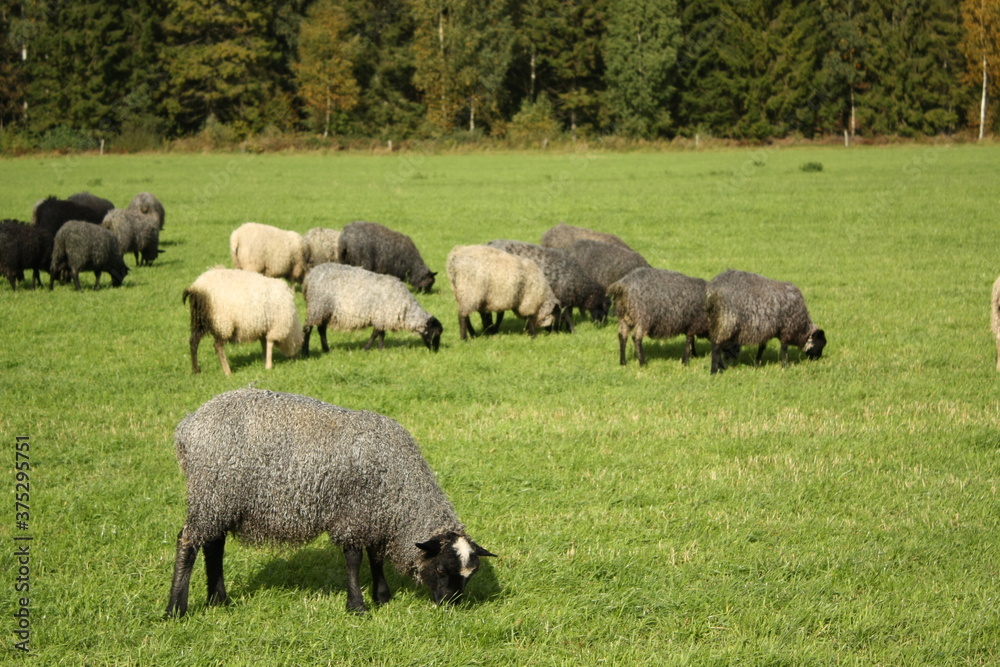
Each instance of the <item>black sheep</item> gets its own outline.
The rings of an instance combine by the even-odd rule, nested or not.
[[[105,213],[99,212],[91,207],[67,200],[61,200],[51,195],[37,204],[33,214],[33,224],[45,230],[54,238],[59,229],[67,222],[71,220],[79,220],[99,225],[103,222]]]
[[[342,264],[352,265],[377,273],[392,275],[411,284],[415,289],[429,293],[434,282],[436,273],[429,270],[412,240],[409,236],[390,229],[378,223],[358,221],[346,225],[340,235],[337,261]]]
[[[115,236],[108,229],[81,221],[68,221],[60,230],[54,240],[50,273],[50,290],[52,289],[55,275],[67,271],[75,284],[77,291],[81,290],[79,271],[93,271],[95,275],[95,290],[99,287],[101,273],[106,271],[111,274],[113,287],[119,287],[129,271],[124,262]]]
[[[30,288],[34,289],[35,285],[41,285],[40,270],[49,271],[51,259],[52,239],[44,230],[16,220],[5,220],[0,223],[0,274],[8,279],[12,288],[16,290],[16,282],[25,280],[23,273],[27,269],[33,272]]]

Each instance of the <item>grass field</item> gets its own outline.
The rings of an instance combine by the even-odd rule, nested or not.
[[[168,209],[161,260],[131,273],[122,288],[75,292],[70,285],[32,292],[0,287],[0,412],[8,513],[0,518],[0,632],[6,657],[17,656],[16,536],[30,535],[30,646],[41,664],[730,664],[990,664],[1000,660],[998,517],[998,377],[988,307],[1000,246],[997,211],[1000,147],[926,145],[886,148],[801,148],[634,154],[159,155],[25,158],[0,162],[0,217],[27,218],[36,199],[88,189],[123,206],[137,191],[153,191]],[[347,614],[343,555],[323,537],[301,549],[253,549],[231,541],[225,560],[232,606],[205,608],[201,557],[196,568],[188,617],[163,621],[177,533],[185,518],[184,484],[173,453],[172,431],[179,420],[215,394],[251,384],[390,415],[413,433],[473,538],[498,555],[476,575],[464,604],[436,609],[426,590],[390,573],[395,600],[363,617]],[[579,321],[577,334],[527,336],[510,316],[501,335],[461,342],[443,260],[452,246],[506,237],[533,242],[559,221],[615,232],[658,266],[708,278],[730,266],[796,282],[829,342],[821,360],[809,363],[794,348],[783,370],[773,341],[760,368],[744,362],[711,377],[705,340],[689,367],[681,366],[682,339],[647,342],[648,366],[619,366],[615,326]],[[264,368],[259,344],[227,347],[234,375],[223,377],[208,340],[201,344],[202,375],[190,373],[188,317],[180,292],[210,265],[229,265],[228,234],[248,219],[302,232],[314,226],[340,227],[355,219],[377,220],[412,236],[431,268],[442,272],[432,294],[418,297],[446,325],[439,354],[431,354],[412,333],[387,334],[385,351],[362,352],[369,333],[331,334],[332,351]],[[30,437],[30,523],[27,531],[15,528],[15,436]]]

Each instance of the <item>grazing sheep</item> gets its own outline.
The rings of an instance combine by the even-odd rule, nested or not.
[[[705,306],[707,281],[672,271],[652,268],[641,268],[633,271],[623,278],[609,286],[608,293],[614,301],[619,322],[618,335],[621,366],[626,364],[626,343],[631,331],[639,365],[647,364],[641,340],[646,336],[657,338],[669,338],[683,333],[687,338],[681,363],[686,365],[695,351],[695,336],[708,337],[708,324]]]
[[[250,544],[281,543],[302,544],[324,533],[344,551],[347,575],[347,610],[360,613],[367,609],[359,583],[361,561],[366,550],[372,574],[372,600],[379,605],[392,599],[382,566],[387,558],[398,571],[429,587],[435,604],[459,600],[482,557],[495,556],[469,538],[412,436],[394,420],[370,411],[353,411],[304,396],[242,388],[216,396],[180,422],[175,432],[176,454],[186,479],[187,516],[178,538],[167,616],[186,614],[191,573],[199,548],[204,551],[210,606],[228,602],[222,569],[227,532]]]
[[[542,236],[541,245],[546,247],[566,249],[574,242],[581,239],[586,239],[608,243],[632,250],[630,246],[614,234],[601,232],[581,227],[561,223],[546,231]]]
[[[230,237],[231,256],[234,268],[256,272],[269,277],[284,278],[301,284],[306,272],[305,251],[301,235],[296,232],[284,230],[271,226],[248,221],[233,231]]]
[[[59,229],[67,222],[71,220],[77,220],[89,222],[99,226],[103,222],[104,215],[87,206],[66,200],[60,200],[55,197],[51,196],[36,204],[32,216],[33,224],[45,230],[54,238]]]
[[[819,359],[826,343],[825,333],[814,324],[810,317],[800,290],[792,283],[773,280],[757,274],[729,269],[716,276],[707,286],[706,307],[709,325],[709,337],[712,343],[712,374],[724,370],[723,353],[735,346],[759,345],[755,363],[759,364],[768,341],[776,337],[781,341],[780,356],[783,367],[787,364],[787,348],[789,344],[797,346],[811,359]]]
[[[338,244],[338,263],[362,267],[367,270],[395,276],[411,284],[415,289],[429,293],[434,282],[436,273],[429,270],[412,239],[406,235],[388,228],[378,223],[358,221],[346,225],[341,233]]]
[[[141,213],[138,209],[112,209],[105,217],[102,226],[112,231],[118,241],[120,250],[123,256],[128,253],[133,253],[137,266],[143,263],[150,264],[158,257],[159,226],[155,217]]]
[[[266,277],[254,272],[216,267],[203,273],[182,294],[182,304],[190,297],[191,328],[190,345],[193,373],[200,373],[197,356],[199,342],[206,333],[215,338],[214,346],[224,374],[232,374],[223,348],[226,342],[242,343],[260,340],[265,358],[265,369],[272,369],[272,350],[275,342],[286,357],[295,357],[302,347],[303,334],[295,304],[292,289],[282,280]]]
[[[307,270],[324,263],[337,262],[340,231],[326,228],[312,228],[302,237],[305,248]]]
[[[40,270],[48,272],[50,268],[53,239],[43,230],[35,226],[15,220],[3,220],[0,224],[0,274],[7,278],[11,285],[12,289],[16,290],[16,282],[24,280],[24,270],[32,270],[32,279],[29,285],[31,290],[42,285]]]
[[[115,208],[113,203],[107,199],[99,197],[86,191],[70,195],[67,200],[86,207],[92,210],[103,217],[111,210]]]
[[[584,268],[593,279],[605,289],[611,284],[619,280],[637,268],[650,268],[649,264],[638,252],[616,245],[600,241],[585,239],[579,239],[568,246],[566,252]]]
[[[307,313],[302,351],[304,356],[308,356],[309,340],[313,326],[317,326],[323,351],[329,351],[326,333],[329,324],[337,330],[349,331],[373,327],[372,334],[364,349],[369,350],[377,337],[380,350],[384,347],[385,331],[410,330],[420,335],[428,349],[437,352],[443,327],[441,323],[423,309],[401,280],[393,276],[371,272],[357,267],[332,263],[324,263],[309,271],[303,283],[302,292],[307,305]]]
[[[993,285],[991,303],[991,329],[997,340],[997,370],[1000,371],[1000,278],[998,278]]]
[[[536,334],[536,328],[549,326],[554,321],[553,312],[558,303],[539,266],[534,262],[488,246],[457,246],[448,254],[447,271],[458,307],[460,336],[463,341],[470,334],[476,336],[469,317],[472,312],[479,312],[483,322],[483,332],[489,334],[498,331],[504,310],[512,310],[527,320],[528,330],[533,338]],[[491,324],[491,312],[498,312],[497,324]]]
[[[148,192],[143,192],[136,195],[129,204],[129,209],[136,209],[145,215],[152,215],[157,221],[158,230],[162,230],[165,224],[165,211],[161,202],[152,194]]]
[[[87,222],[72,220],[64,224],[59,230],[54,238],[50,271],[50,281],[49,290],[53,288],[55,276],[68,272],[78,291],[82,289],[79,279],[79,271],[93,271],[95,275],[94,290],[98,289],[102,272],[106,271],[111,275],[113,287],[119,287],[129,271],[123,260],[115,236],[108,230],[98,225]]]
[[[607,315],[608,305],[604,288],[591,278],[584,268],[563,250],[510,240],[495,240],[485,244],[517,256],[535,261],[541,268],[559,304],[558,322],[566,325],[568,331],[573,332],[572,309],[576,307],[583,311],[589,311],[593,319],[598,322],[603,321]]]

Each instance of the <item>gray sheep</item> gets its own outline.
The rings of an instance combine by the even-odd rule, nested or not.
[[[494,240],[485,245],[534,261],[541,267],[547,281],[559,303],[559,320],[569,331],[573,333],[572,309],[576,307],[583,311],[589,311],[594,321],[601,322],[606,318],[608,305],[604,288],[591,278],[587,271],[564,250],[511,240]]]
[[[754,273],[729,269],[716,276],[707,286],[706,306],[712,350],[711,374],[725,370],[723,354],[741,345],[759,345],[755,363],[759,365],[768,341],[777,337],[781,342],[780,355],[782,366],[787,365],[787,348],[789,344],[798,346],[809,359],[819,359],[826,343],[825,333],[815,325],[810,317],[802,293],[793,283],[774,280]]]
[[[411,284],[415,289],[429,293],[433,285],[436,273],[431,271],[424,262],[416,246],[410,237],[374,222],[356,221],[345,226],[339,238],[337,262],[357,266],[373,272],[392,275]]]
[[[991,329],[993,334],[996,339],[997,351],[997,370],[1000,371],[1000,277],[998,277],[993,286],[991,300]]]
[[[265,358],[265,369],[272,368],[272,351],[275,342],[286,357],[295,357],[301,350],[303,333],[291,288],[282,280],[263,276],[255,272],[217,267],[204,272],[182,295],[182,304],[190,298],[191,333],[190,346],[193,373],[200,373],[197,357],[199,341],[205,334],[212,334],[215,340],[214,346],[224,374],[229,376],[231,372],[224,350],[224,343],[260,341]]]
[[[301,284],[306,272],[305,248],[301,235],[296,232],[284,230],[268,225],[248,221],[233,231],[230,237],[231,258],[234,268],[256,272],[269,277],[284,278]]]
[[[108,272],[111,276],[113,287],[119,287],[129,271],[123,260],[115,236],[108,230],[100,226],[87,222],[72,220],[62,225],[54,238],[50,271],[50,291],[53,287],[55,276],[68,272],[78,291],[82,289],[79,279],[79,271],[93,271],[95,275],[94,290],[98,289],[102,272]]]
[[[708,337],[708,321],[706,311],[706,281],[673,271],[651,268],[641,268],[633,271],[623,278],[609,286],[608,293],[614,301],[619,322],[618,335],[621,366],[626,364],[626,343],[631,332],[639,365],[647,364],[641,340],[646,336],[657,338],[668,338],[682,334],[686,336],[686,340],[682,363],[686,365],[695,351],[695,336]]]
[[[586,228],[569,225],[565,223],[561,223],[546,231],[542,236],[541,245],[547,247],[566,249],[576,241],[583,239],[605,242],[631,250],[631,247],[616,235]]]
[[[324,263],[310,270],[303,283],[302,292],[307,305],[307,313],[302,351],[307,357],[310,336],[313,326],[317,326],[323,351],[328,353],[327,327],[332,326],[335,330],[349,331],[373,327],[372,334],[364,349],[369,350],[377,337],[380,350],[384,347],[385,331],[410,330],[420,335],[428,349],[437,352],[443,327],[437,319],[422,308],[403,282],[396,277],[372,272],[361,268],[333,263]]]
[[[369,411],[353,411],[304,396],[243,388],[216,396],[180,422],[175,432],[176,454],[186,479],[187,515],[178,538],[167,616],[183,616],[187,609],[190,578],[198,550],[204,550],[209,606],[228,602],[223,573],[223,556],[228,532],[251,545],[274,543],[302,544],[324,533],[344,551],[347,575],[347,610],[360,613],[367,609],[358,580],[363,553],[367,551],[372,577],[372,599],[377,604],[387,603],[392,596],[382,568],[387,558],[398,571],[429,587],[436,604],[458,600],[484,557],[495,556],[469,538],[411,435],[392,419]]]
[[[160,255],[159,244],[159,227],[155,217],[141,213],[138,209],[113,209],[108,212],[104,219],[102,226],[110,230],[115,236],[119,244],[119,249],[123,256],[128,253],[132,253],[137,266],[143,264],[151,264]]]
[[[309,230],[303,236],[303,241],[305,248],[305,254],[307,270],[324,263],[337,262],[340,232],[339,230],[317,227]]]
[[[558,303],[539,266],[533,261],[512,255],[496,248],[472,245],[454,247],[447,257],[447,271],[458,307],[460,338],[465,341],[469,334],[476,336],[470,318],[471,312],[479,312],[483,323],[483,333],[489,334],[498,331],[503,312],[510,309],[527,320],[528,331],[534,338],[537,327],[547,327],[554,322],[553,312]],[[491,315],[495,311],[498,315],[497,322],[493,325]]]
[[[32,279],[29,284],[31,289],[42,285],[40,271],[50,271],[53,238],[41,228],[15,220],[5,220],[0,223],[0,274],[8,279],[12,288],[16,290],[16,282],[24,280],[24,270],[32,270]]]
[[[110,210],[114,209],[114,204],[109,200],[95,195],[86,191],[70,195],[67,200],[86,207],[103,217],[107,215]]]
[[[128,208],[137,210],[146,215],[151,215],[156,219],[159,230],[162,230],[165,224],[165,211],[161,202],[151,193],[147,192],[143,192],[136,195],[130,203]]]
[[[566,252],[584,268],[593,279],[605,289],[611,284],[619,280],[635,269],[650,267],[649,263],[637,252],[621,246],[600,241],[585,239],[580,239],[572,243],[566,248]]]

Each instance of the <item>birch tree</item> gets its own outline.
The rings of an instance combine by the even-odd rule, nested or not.
[[[301,25],[298,44],[298,60],[293,66],[298,85],[298,92],[311,112],[317,126],[322,127],[324,139],[329,135],[333,114],[339,111],[348,111],[357,105],[361,90],[352,72],[354,55],[358,49],[358,36],[347,38],[345,33],[349,25],[346,11],[330,0],[319,0],[309,10],[306,18]]]
[[[989,100],[991,92],[995,92],[1000,84],[1000,24],[1000,0],[964,0],[960,8],[965,32],[962,47],[968,64],[966,80],[980,83],[980,97],[978,119],[978,139],[983,140],[987,124]]]

